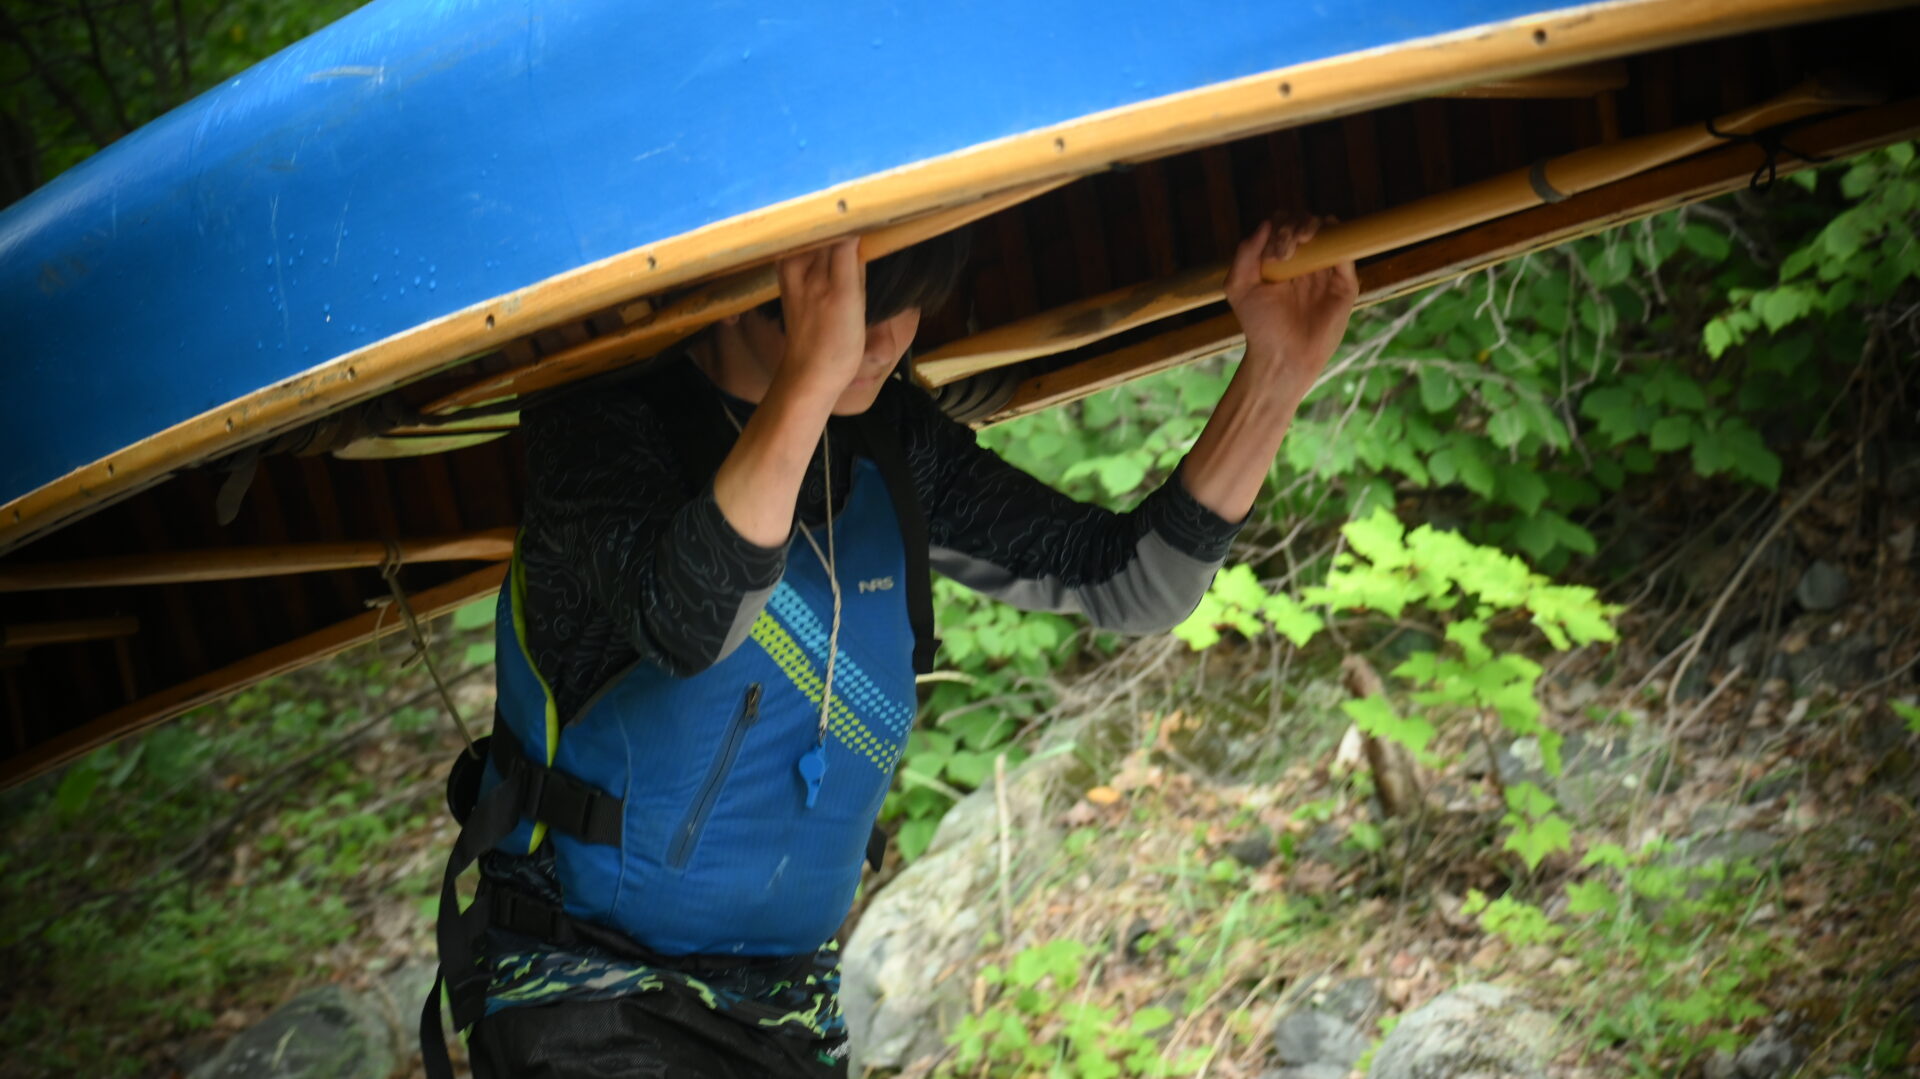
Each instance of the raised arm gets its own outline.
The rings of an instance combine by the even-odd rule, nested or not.
[[[1300,404],[1344,336],[1358,291],[1356,271],[1351,260],[1283,282],[1267,282],[1261,276],[1262,262],[1288,259],[1317,233],[1319,220],[1310,218],[1300,223],[1265,222],[1239,246],[1226,285],[1226,295],[1247,337],[1245,356],[1214,412],[1183,464],[1181,475],[1193,497],[1225,518],[1240,519],[1249,511]]]

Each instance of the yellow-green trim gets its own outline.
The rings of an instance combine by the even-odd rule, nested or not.
[[[526,644],[527,635],[524,619],[525,593],[525,575],[517,536],[511,562],[509,581],[511,614],[515,643],[528,667],[542,688],[544,703],[546,765],[552,767],[557,754],[557,746],[560,730],[556,697],[534,662]],[[528,853],[533,853],[545,838],[547,828],[546,823],[535,821],[528,846]]]

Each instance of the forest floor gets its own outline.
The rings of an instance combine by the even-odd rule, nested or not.
[[[1062,678],[1058,724],[1098,711],[1107,725],[1056,820],[1067,840],[1009,899],[1000,937],[973,960],[975,1012],[1015,1007],[977,975],[1048,942],[1075,941],[1081,999],[1125,1015],[1164,1005],[1178,1018],[1152,1034],[1160,1052],[1216,1079],[1262,1075],[1274,1021],[1331,978],[1373,977],[1384,991],[1383,1028],[1456,983],[1512,983],[1570,1034],[1557,1074],[1706,1074],[1715,1047],[1735,1048],[1770,1028],[1799,1047],[1807,1076],[1920,1074],[1920,720],[1914,711],[1920,630],[1915,498],[1891,498],[1885,471],[1838,466],[1840,450],[1793,465],[1777,494],[1679,476],[1647,496],[1594,565],[1607,598],[1625,604],[1620,645],[1538,655],[1548,724],[1568,737],[1565,773],[1547,775],[1535,750],[1460,723],[1441,731],[1418,812],[1384,816],[1338,706],[1337,653],[1296,654],[1274,639],[1231,641],[1199,655],[1170,639],[1136,642],[1111,661]],[[452,826],[443,808],[443,771],[460,744],[419,670],[369,650],[254,690],[4,796],[4,1053],[0,1075],[184,1076],[217,1045],[304,989],[327,982],[389,996],[389,975],[432,961],[430,917]],[[1570,843],[1530,866],[1503,844],[1513,788],[1529,781],[1554,792],[1571,825]],[[489,711],[488,647],[476,622],[441,631],[463,713]],[[1387,670],[1422,630],[1346,626],[1347,645]],[[1020,1020],[1057,1034],[1059,999]],[[395,1024],[404,1038],[418,1002],[394,1000]]]

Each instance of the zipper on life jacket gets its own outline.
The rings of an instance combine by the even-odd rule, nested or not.
[[[762,691],[760,682],[747,686],[741,708],[728,729],[721,752],[716,759],[687,816],[675,835],[668,854],[668,866],[675,870],[684,868],[711,812],[721,787],[732,768],[746,732],[757,720]]]

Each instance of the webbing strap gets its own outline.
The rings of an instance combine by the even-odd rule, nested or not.
[[[523,815],[579,840],[590,843],[617,846],[622,842],[625,812],[624,801],[577,778],[526,757],[506,727],[498,724],[488,743],[488,753],[506,784],[519,784],[523,790]]]
[[[429,1079],[453,1079],[440,1010],[441,989],[445,985],[456,1030],[466,1029],[483,1016],[489,979],[476,946],[489,918],[483,895],[464,911],[460,908],[457,880],[484,853],[512,833],[520,821],[523,790],[518,783],[502,782],[478,799],[456,839],[443,876],[436,935],[441,964],[423,1009],[420,1030],[423,1060]]]
[[[898,432],[893,430],[876,414],[878,409],[870,409],[858,417],[858,424],[867,452],[875,462],[887,489],[899,524],[906,565],[906,598],[909,621],[914,635],[913,668],[917,675],[931,672],[939,642],[935,635],[931,593],[930,544],[925,515],[914,486]]]
[[[456,1029],[466,1029],[483,1016],[490,975],[482,965],[478,945],[480,936],[494,920],[493,903],[507,892],[482,886],[468,909],[460,910],[457,881],[481,856],[504,840],[529,816],[584,842],[620,845],[624,819],[624,802],[564,773],[527,759],[506,725],[497,723],[486,749],[502,780],[480,797],[466,813],[444,872],[436,934],[441,964],[421,1017],[422,1056],[430,1079],[452,1079],[440,1009],[442,984],[446,987]]]

